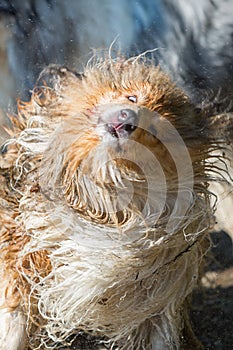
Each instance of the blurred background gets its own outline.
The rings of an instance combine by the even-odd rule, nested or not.
[[[59,0],[0,0],[0,106],[7,109],[10,98],[26,98],[33,87],[36,79],[42,68],[50,63],[65,65],[77,70],[81,70],[93,53],[108,49],[113,43],[112,54],[122,53],[127,56],[132,56],[147,50],[158,49],[152,54],[156,61],[172,75],[173,79],[197,99],[200,100],[200,93],[210,88],[216,92],[219,88],[232,92],[233,69],[232,65],[233,49],[233,0],[227,0],[118,0],[71,0],[67,1]]]

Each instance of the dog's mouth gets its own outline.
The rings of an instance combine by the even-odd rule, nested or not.
[[[112,136],[118,139],[121,138],[125,138],[129,137],[131,133],[135,130],[136,130],[137,126],[135,125],[130,124],[126,123],[117,124],[109,123],[110,124],[106,124],[105,127],[106,131]]]
[[[105,108],[99,110],[98,113],[99,114],[98,127],[99,132],[103,135],[107,133],[116,139],[125,139],[129,138],[132,133],[137,129],[138,125],[138,111],[127,106],[118,105],[108,106],[104,106]]]

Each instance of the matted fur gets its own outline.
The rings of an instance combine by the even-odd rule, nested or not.
[[[140,57],[128,60],[122,58],[89,64],[82,74],[77,74],[65,68],[51,66],[42,73],[29,103],[19,105],[18,118],[12,118],[14,129],[12,136],[3,148],[0,173],[2,185],[0,206],[1,216],[1,304],[0,319],[3,330],[0,337],[4,350],[12,343],[11,350],[55,348],[66,343],[69,336],[88,333],[110,348],[133,350],[142,349],[159,350],[200,347],[191,337],[185,309],[187,297],[196,285],[204,256],[209,246],[208,231],[212,227],[214,208],[210,204],[209,182],[219,176],[211,155],[223,146],[224,130],[216,136],[214,124],[221,120],[227,122],[227,114],[216,118],[195,107],[186,95],[172,83],[168,77],[150,62]],[[105,130],[109,116],[119,109],[131,109],[138,117],[136,128],[131,134],[118,139]],[[219,151],[216,158],[224,159],[224,155]],[[187,339],[181,341],[182,337],[188,334]]]

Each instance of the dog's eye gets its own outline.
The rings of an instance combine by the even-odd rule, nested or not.
[[[130,96],[128,96],[128,100],[129,100],[134,103],[138,102],[137,101],[137,97],[134,95]]]

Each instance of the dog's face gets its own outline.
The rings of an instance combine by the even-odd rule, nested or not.
[[[65,200],[67,204],[84,217],[100,223],[121,225],[136,215],[144,217],[153,214],[153,222],[173,210],[180,184],[187,188],[187,192],[192,192],[192,179],[193,175],[192,160],[198,156],[193,151],[191,157],[188,149],[189,135],[196,132],[191,128],[198,116],[186,95],[171,82],[169,78],[156,67],[135,61],[112,61],[86,70],[83,75],[76,75],[63,68],[52,67],[41,76],[44,86],[34,94],[34,100],[40,109],[38,115],[46,114],[46,125],[42,127],[49,143],[43,154],[40,171],[40,184],[42,191],[50,197]],[[198,162],[202,160],[199,151]],[[189,193],[189,202],[192,200]]]

